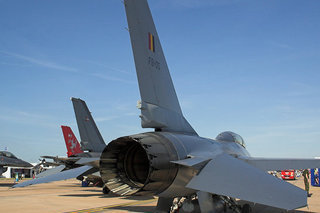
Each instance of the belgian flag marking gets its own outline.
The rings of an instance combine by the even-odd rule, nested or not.
[[[149,43],[149,50],[151,50],[152,52],[156,52],[155,51],[154,36],[150,33],[148,33]]]

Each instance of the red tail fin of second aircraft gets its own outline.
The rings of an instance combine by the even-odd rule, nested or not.
[[[81,149],[80,143],[79,143],[70,127],[68,126],[61,126],[63,133],[66,145],[67,151],[67,153],[68,157],[73,156],[80,153],[84,153],[83,152]]]

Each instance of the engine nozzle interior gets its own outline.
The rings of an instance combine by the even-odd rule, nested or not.
[[[168,188],[173,181],[178,171],[178,166],[170,162],[178,159],[177,154],[171,142],[157,133],[144,133],[144,134],[122,137],[110,142],[102,153],[100,161],[100,172],[102,179],[108,188],[114,193],[121,195],[135,195],[157,194]]]

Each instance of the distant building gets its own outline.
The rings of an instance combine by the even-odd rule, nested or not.
[[[25,178],[31,178],[33,173],[33,167],[27,167],[29,168],[23,167],[6,167],[8,168],[6,172],[1,175],[5,177],[6,178],[15,178],[15,174],[18,173],[19,177],[23,174],[24,174]],[[36,165],[36,163],[32,163],[32,165]]]

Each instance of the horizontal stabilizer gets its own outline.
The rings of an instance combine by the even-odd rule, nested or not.
[[[62,163],[74,163],[81,159],[81,157],[61,157],[45,156],[41,156],[41,158],[49,159],[53,159],[53,161],[54,161],[52,165],[56,165],[54,163],[58,164],[58,165]],[[51,165],[49,164],[53,162],[46,162],[47,165]]]
[[[61,172],[64,168],[65,170],[65,165],[61,165],[54,168],[50,169],[48,169],[36,175],[36,178],[40,178],[51,175]]]
[[[76,164],[83,165],[88,165],[99,168],[99,166],[100,158],[82,158],[76,162]]]
[[[320,159],[282,159],[254,158],[251,157],[247,158],[239,158],[239,159],[244,161],[249,164],[257,168],[261,169],[265,171],[274,171],[283,170],[294,169],[296,170],[301,169],[316,168],[320,168]]]
[[[272,176],[259,169],[226,154],[222,154],[210,161],[201,171],[201,172],[190,181],[187,186],[189,188],[214,194],[222,195],[262,204],[288,210],[299,208],[307,205],[307,195],[306,191]]]
[[[190,167],[194,167],[200,164],[207,162],[212,159],[197,157],[189,157],[191,158],[182,159],[184,160],[174,161],[170,161],[173,163],[184,166]]]
[[[56,167],[61,165],[61,163],[51,162],[46,162],[42,164],[45,165],[43,166],[50,167],[48,166]]]
[[[56,181],[65,180],[73,178],[75,178],[84,174],[93,168],[90,166],[83,166],[74,169],[68,170],[61,172],[48,176],[27,181],[14,185],[13,188],[23,187],[31,185],[35,185],[38,184],[51,182]]]
[[[40,156],[41,158],[50,159],[54,159],[52,160],[59,158],[58,156]]]

